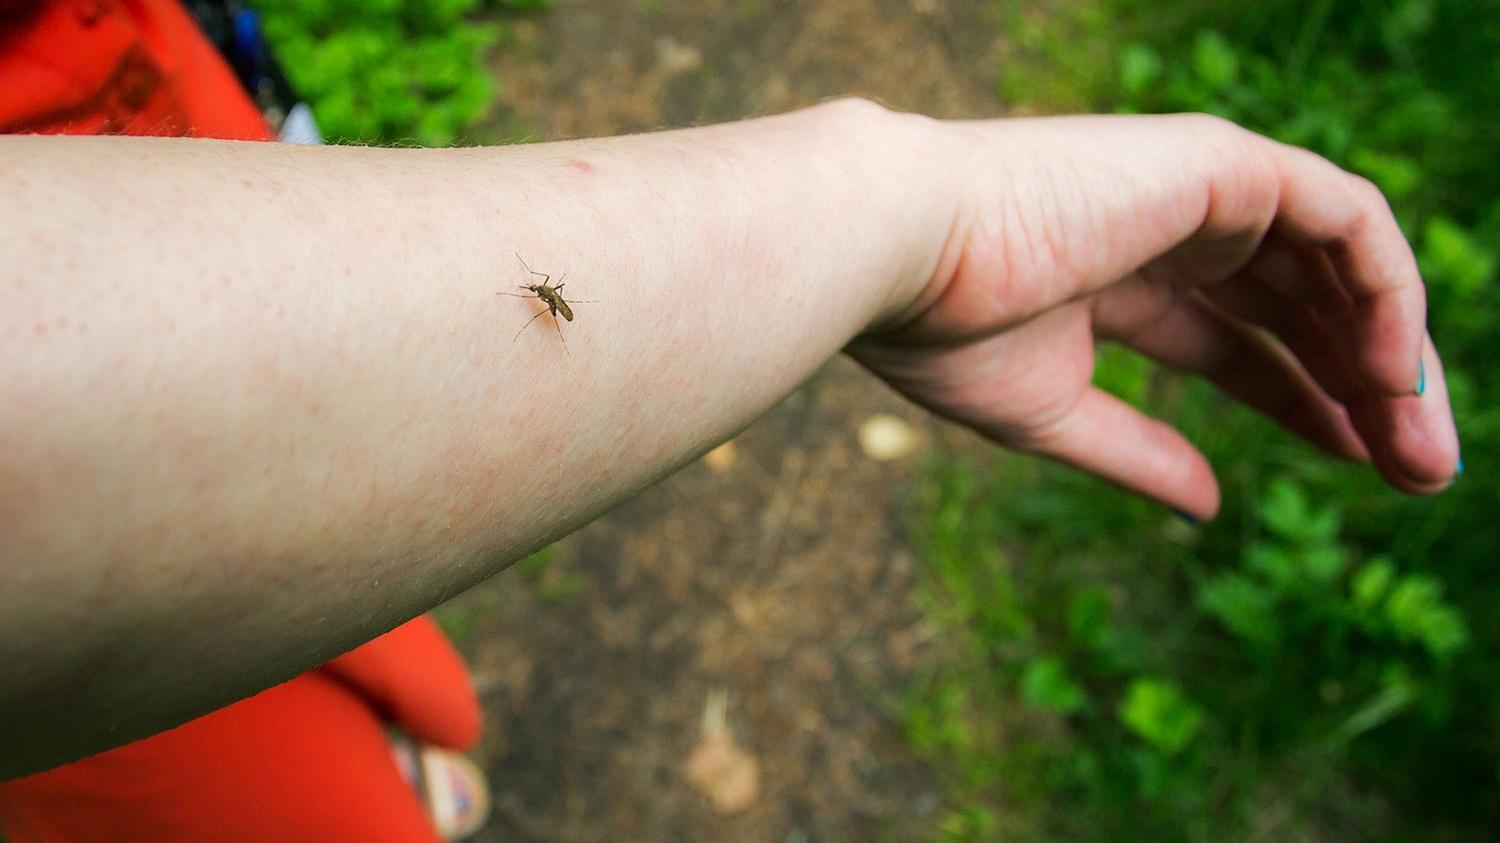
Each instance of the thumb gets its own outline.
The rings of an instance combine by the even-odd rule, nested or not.
[[[1043,429],[1029,432],[1018,439],[1013,432],[1007,437],[996,437],[1017,449],[1051,458],[1096,475],[1116,485],[1161,502],[1189,516],[1205,520],[1217,514],[1220,504],[1220,489],[1208,460],[1172,426],[1143,414],[1125,402],[1096,387],[1089,387],[1068,412]]]

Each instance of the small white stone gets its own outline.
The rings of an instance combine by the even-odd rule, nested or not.
[[[858,437],[861,448],[868,458],[878,461],[890,461],[904,458],[912,454],[918,446],[918,435],[911,426],[899,418],[886,414],[876,414],[867,419],[859,426]]]
[[[722,474],[730,470],[735,464],[737,460],[737,449],[733,440],[729,440],[710,451],[703,458],[708,468],[715,474]]]

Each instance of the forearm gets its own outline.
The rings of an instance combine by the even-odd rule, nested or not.
[[[651,136],[505,149],[415,151],[107,139],[0,138],[0,229],[6,232],[0,275],[0,484],[0,744],[21,749],[0,761],[0,776],[131,738],[281,680],[408,618],[578,525],[752,420],[870,323],[902,306],[932,274],[952,214],[910,187],[920,122],[838,105],[759,122]],[[579,301],[576,322],[541,319],[516,336],[540,303],[497,295],[529,282],[516,253]]]

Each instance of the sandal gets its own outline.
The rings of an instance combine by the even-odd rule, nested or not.
[[[392,741],[393,755],[403,778],[415,789],[438,833],[446,841],[458,841],[470,837],[483,827],[490,813],[491,805],[488,784],[483,772],[471,759],[461,753],[433,745],[417,744],[402,736],[393,736]]]

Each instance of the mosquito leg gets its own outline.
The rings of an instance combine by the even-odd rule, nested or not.
[[[570,352],[568,349],[564,333],[562,331],[560,323],[557,319],[555,311],[553,314],[553,319],[558,336],[562,343],[566,356],[570,358],[571,356]]]
[[[518,253],[515,253],[516,256],[526,270],[531,274],[535,276],[540,276],[544,278],[544,283],[550,280],[550,275],[530,270],[529,265],[522,259]]]
[[[516,341],[524,330],[533,322],[544,313],[548,312],[544,310],[538,312],[526,323],[523,326],[516,334],[513,338],[513,342]]]

